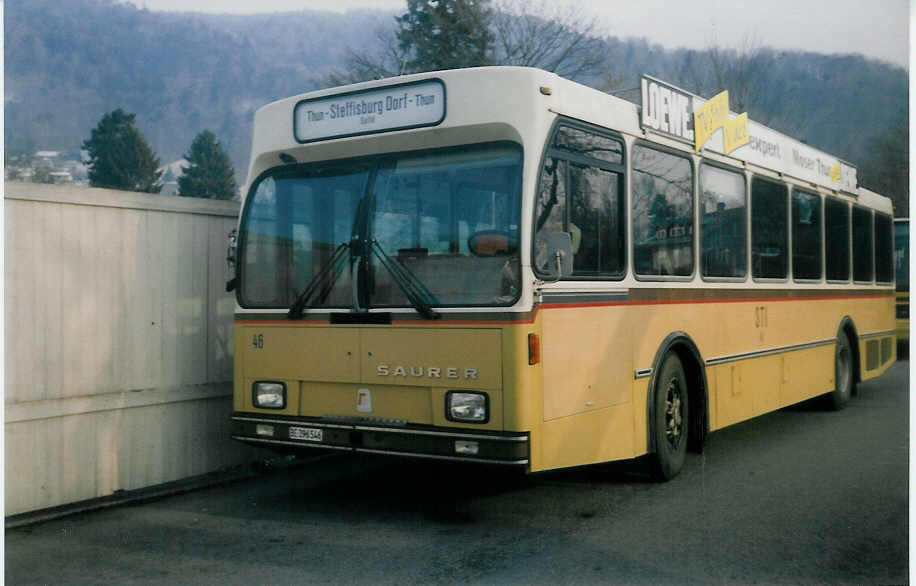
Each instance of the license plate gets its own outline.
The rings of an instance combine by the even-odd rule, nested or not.
[[[316,428],[290,427],[288,432],[291,439],[303,440],[306,441],[321,442],[323,439],[323,430]]]

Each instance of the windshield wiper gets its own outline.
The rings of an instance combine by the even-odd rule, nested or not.
[[[385,253],[378,241],[373,239],[370,245],[371,250],[392,276],[394,281],[406,296],[414,308],[426,319],[440,319],[440,314],[431,308],[431,304],[437,304],[438,302],[434,295],[430,292],[418,277],[402,264]]]
[[[329,260],[315,277],[311,280],[303,291],[289,308],[288,319],[301,319],[305,308],[309,305],[316,292],[320,291],[319,299],[326,298],[335,283],[341,274],[344,263],[345,253],[351,246],[347,241],[337,247]]]

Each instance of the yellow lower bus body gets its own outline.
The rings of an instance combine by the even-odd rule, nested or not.
[[[647,407],[654,379],[652,369],[663,342],[675,332],[691,340],[699,354],[697,368],[705,375],[706,419],[710,432],[834,390],[835,344],[844,317],[851,326],[857,381],[881,375],[896,360],[894,297],[884,291],[857,295],[809,296],[785,294],[726,297],[667,289],[631,290],[623,302],[545,303],[529,314],[497,321],[407,321],[381,325],[333,325],[326,322],[236,318],[233,438],[280,449],[313,448],[513,464],[536,471],[638,457],[650,450]],[[465,423],[448,420],[445,397],[452,390],[473,390],[487,393],[489,413],[485,423]],[[262,409],[253,405],[252,386],[259,381],[283,382],[288,395],[283,409]],[[529,365],[529,334],[540,340],[540,360]]]

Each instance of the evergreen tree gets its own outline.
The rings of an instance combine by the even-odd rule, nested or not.
[[[91,131],[91,138],[83,142],[82,146],[89,154],[88,171],[90,186],[153,193],[158,193],[161,188],[159,166],[161,164],[134,123],[136,114],[125,112],[119,108],[103,116],[96,128]]]
[[[195,137],[190,147],[190,151],[185,156],[190,165],[178,179],[179,196],[219,199],[229,200],[237,195],[237,185],[235,179],[235,172],[230,160],[213,133],[208,130],[204,130]]]
[[[398,29],[396,34],[399,45],[407,54],[405,71],[427,71],[488,65],[493,37],[490,30],[491,11],[488,0],[407,0],[408,12],[396,18]]]
[[[362,50],[349,49],[345,59],[345,69],[332,72],[323,80],[326,85],[333,86],[418,72],[485,65],[508,65],[541,68],[606,90],[620,83],[611,73],[608,48],[596,19],[583,17],[579,9],[556,6],[548,0],[449,0],[408,0],[408,11],[394,18],[396,27],[383,27],[376,30],[376,46]]]

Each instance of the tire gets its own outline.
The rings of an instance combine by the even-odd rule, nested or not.
[[[655,451],[650,457],[651,474],[656,481],[667,481],[675,477],[680,471],[684,462],[688,440],[689,416],[687,379],[679,357],[673,353],[669,353],[663,360],[655,383],[653,399],[654,403],[653,428]]]
[[[845,407],[853,393],[855,388],[853,363],[854,355],[848,336],[842,332],[838,335],[835,350],[835,389],[824,396],[824,405],[829,410],[838,411]]]

